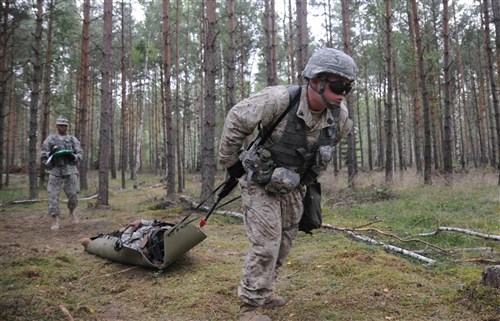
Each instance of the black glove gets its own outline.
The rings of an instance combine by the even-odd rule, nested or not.
[[[72,154],[68,155],[70,160],[70,164],[75,165],[77,162],[77,156],[75,154]]]
[[[304,174],[301,179],[301,184],[307,186],[317,181],[318,176],[319,178],[319,173],[310,168],[304,173]]]
[[[49,152],[49,157],[53,155],[55,152],[59,151],[59,147],[57,146],[53,146],[51,149],[50,154]]]
[[[226,169],[230,177],[236,178],[240,178],[241,177],[245,174],[245,170],[240,159],[236,163]]]

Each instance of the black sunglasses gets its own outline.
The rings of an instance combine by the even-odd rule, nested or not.
[[[328,85],[329,89],[336,94],[341,95],[346,95],[352,90],[354,81],[344,81],[340,80],[336,81],[331,81],[327,79],[324,80],[328,83]]]

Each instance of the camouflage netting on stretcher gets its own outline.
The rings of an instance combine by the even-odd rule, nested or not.
[[[200,229],[193,225],[188,223],[179,226],[159,221],[138,220],[131,223],[123,230],[108,234],[104,234],[91,238],[89,243],[84,245],[87,252],[110,260],[127,264],[135,265],[158,269],[163,269],[201,242],[207,237]]]

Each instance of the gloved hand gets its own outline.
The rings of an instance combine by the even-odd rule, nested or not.
[[[69,164],[75,165],[77,161],[77,159],[76,154],[75,156],[73,149],[71,152],[73,153],[65,155]]]
[[[312,168],[309,168],[304,174],[302,177],[301,182],[301,184],[307,186],[317,181],[318,177],[319,177],[319,173]]]
[[[245,170],[241,161],[242,160],[238,160],[236,163],[226,169],[230,177],[236,178],[240,178],[241,177],[245,174]]]
[[[50,154],[49,152],[49,157],[53,155],[55,152],[59,151],[59,147],[57,146],[53,146],[51,149]]]

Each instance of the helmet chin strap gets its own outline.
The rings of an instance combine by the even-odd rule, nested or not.
[[[320,82],[319,90],[311,86],[312,89],[321,96],[322,101],[328,109],[335,109],[340,107],[340,105],[339,103],[335,101],[331,101],[326,98],[324,94],[325,88],[326,80],[322,79]]]

